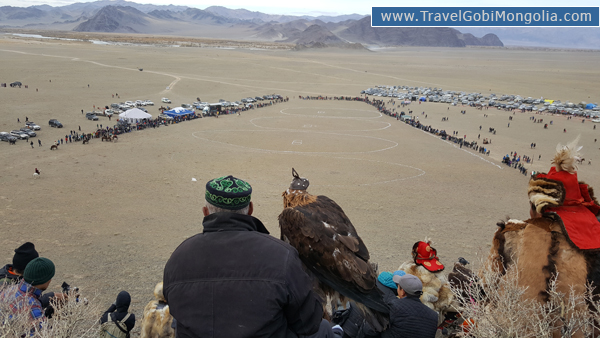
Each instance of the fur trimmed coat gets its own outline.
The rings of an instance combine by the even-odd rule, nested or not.
[[[440,313],[447,311],[453,300],[453,296],[446,278],[441,272],[435,273],[430,272],[422,266],[417,265],[413,262],[404,262],[398,269],[407,273],[418,277],[421,281],[423,285],[423,294],[420,298],[421,302],[430,308]]]

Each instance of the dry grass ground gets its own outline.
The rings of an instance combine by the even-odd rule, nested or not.
[[[527,177],[499,164],[502,156],[513,151],[536,158],[529,170],[546,171],[557,143],[565,143],[581,133],[584,156],[593,162],[580,166],[579,177],[594,187],[600,187],[599,148],[600,130],[592,130],[592,122],[555,116],[542,117],[555,123],[547,130],[529,120],[530,114],[517,113],[507,128],[509,112],[494,110],[482,111],[431,103],[411,106],[415,113],[427,112],[425,123],[475,139],[478,133],[493,140],[489,157],[458,147],[383,115],[364,103],[298,100],[298,95],[359,95],[361,90],[378,85],[403,85],[441,87],[445,89],[540,96],[574,102],[598,100],[600,61],[596,53],[482,49],[403,48],[374,51],[273,51],[242,49],[139,47],[0,38],[0,82],[22,81],[29,89],[0,88],[0,130],[7,131],[23,126],[16,122],[27,117],[43,126],[38,135],[44,147],[33,149],[22,140],[16,146],[0,143],[0,259],[10,263],[14,248],[26,241],[33,241],[41,255],[51,258],[57,265],[54,289],[64,280],[85,290],[100,292],[107,308],[122,288],[132,293],[134,311],[139,317],[171,253],[182,240],[201,231],[204,183],[211,178],[229,174],[248,180],[254,188],[255,215],[278,237],[277,217],[282,207],[281,193],[289,186],[292,166],[311,181],[310,192],[330,196],[344,208],[382,270],[393,270],[410,256],[411,244],[430,236],[444,263],[450,264],[460,255],[470,260],[487,250],[497,221],[506,217],[528,218]],[[117,143],[66,144],[52,152],[49,145],[72,130],[92,131],[98,123],[86,120],[80,113],[115,102],[148,98],[158,105],[149,109],[154,115],[162,97],[169,97],[175,105],[193,102],[198,95],[203,101],[234,100],[273,93],[291,97],[289,102],[230,116],[205,119],[123,135]],[[66,127],[58,130],[46,125],[49,119],[58,118]],[[43,174],[35,181],[32,176],[36,166]],[[496,136],[485,132],[490,127],[498,129]],[[536,151],[529,148],[532,142],[538,143]]]

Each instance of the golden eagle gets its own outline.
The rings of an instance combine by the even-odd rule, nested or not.
[[[292,168],[293,179],[289,189],[283,193],[284,210],[279,216],[281,239],[296,248],[302,261],[312,275],[316,279],[315,290],[322,298],[324,302],[329,299],[332,312],[340,305],[345,306],[349,299],[356,301],[372,328],[381,332],[386,328],[388,321],[386,317],[389,309],[376,285],[377,275],[376,269],[369,261],[369,252],[353,225],[339,205],[328,197],[311,195],[306,190],[309,184],[308,179],[299,177],[298,173]]]

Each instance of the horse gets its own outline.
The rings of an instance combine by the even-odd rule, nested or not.
[[[112,138],[109,136],[102,136],[102,143],[104,140],[111,141],[112,143]]]
[[[89,143],[89,139],[88,138],[84,138],[82,144],[88,144]]]
[[[51,145],[50,150],[55,150],[56,149],[57,150],[58,149],[58,145]]]
[[[117,135],[113,135],[115,136],[112,136],[113,141],[117,141],[118,139]]]
[[[582,164],[585,160],[585,158],[581,158],[574,160],[578,163],[576,164]]]
[[[9,140],[9,145],[15,145],[16,144],[16,140],[12,139],[14,140]]]
[[[38,173],[33,173],[33,178],[35,179],[39,178],[40,174]]]

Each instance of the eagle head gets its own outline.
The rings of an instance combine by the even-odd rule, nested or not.
[[[294,168],[292,168],[292,172],[293,178],[292,182],[291,182],[289,190],[305,190],[307,189],[309,185],[309,181],[305,178],[300,177],[298,173],[296,172]]]
[[[293,179],[288,189],[284,191],[283,195],[284,208],[290,207],[301,206],[308,204],[315,201],[316,197],[309,194],[306,190],[309,185],[309,181],[305,178],[300,177],[293,167],[292,169]]]

